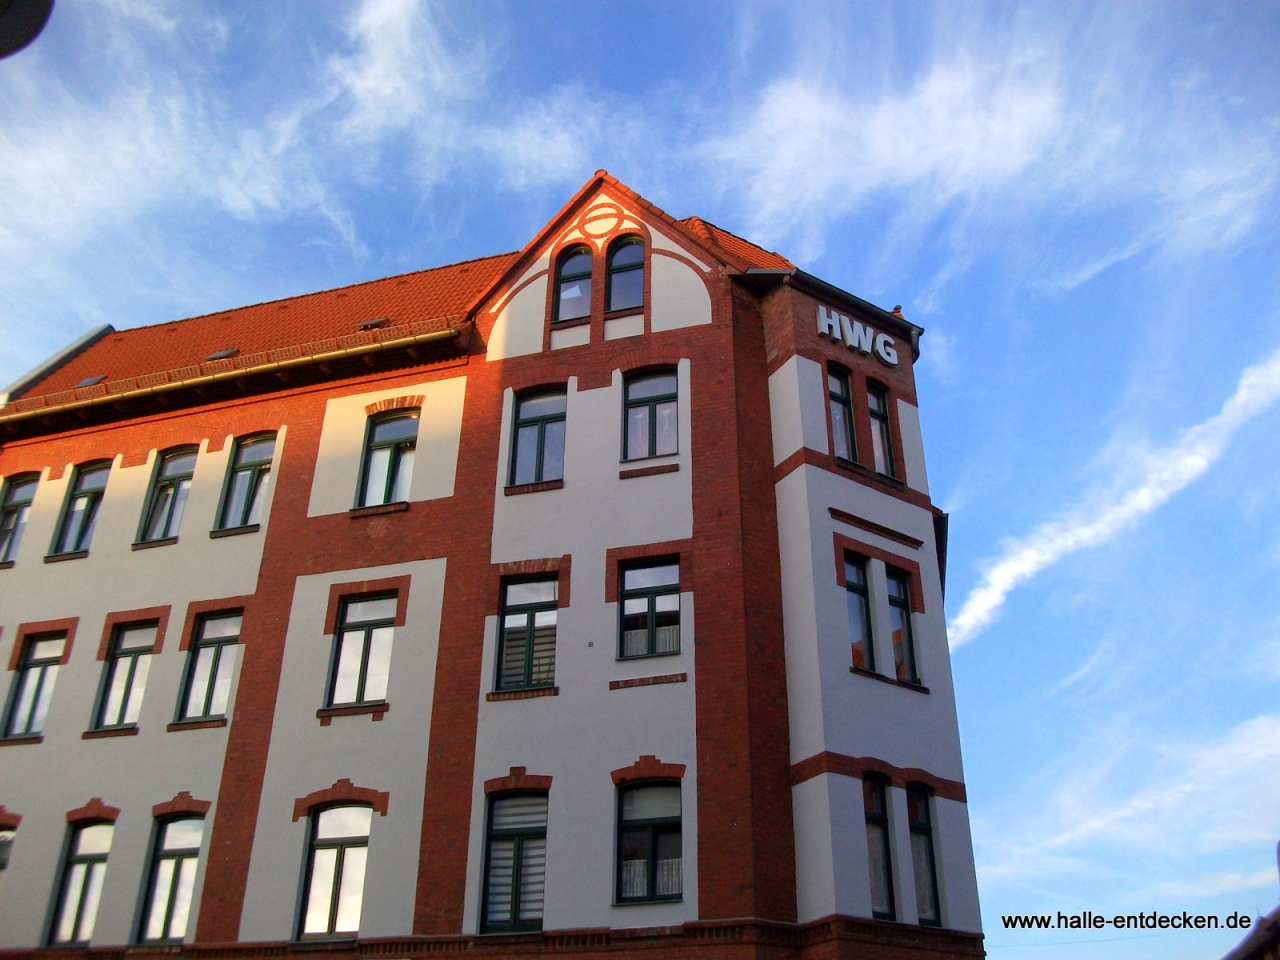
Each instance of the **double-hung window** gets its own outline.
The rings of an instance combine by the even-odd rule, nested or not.
[[[626,237],[617,242],[611,249],[608,260],[608,299],[607,311],[613,311],[643,307],[644,287],[644,243],[639,237]]]
[[[678,653],[680,649],[680,563],[668,561],[625,567],[621,570],[622,588],[620,597],[621,615],[621,633],[620,656],[624,658]]]
[[[101,729],[124,727],[136,725],[140,712],[153,653],[157,631],[157,624],[118,626],[110,646],[104,677],[103,688],[95,728]]]
[[[366,447],[357,506],[372,506],[407,501],[410,492],[419,422],[419,411],[411,410],[374,418],[369,421]]]
[[[55,542],[54,551],[56,555],[75,553],[88,550],[92,537],[98,511],[107,483],[111,467],[108,462],[78,466],[74,472],[69,496]]]
[[[909,580],[907,574],[888,569],[887,576],[890,623],[895,665],[895,674],[897,679],[911,683],[919,683],[919,678],[911,622]]]
[[[868,405],[870,416],[873,447],[874,466],[878,473],[890,477],[896,477],[894,461],[892,437],[890,428],[888,399],[886,391],[877,385],[868,384]]]
[[[666,371],[628,378],[625,388],[624,447],[625,461],[677,454],[677,417],[678,397],[677,376],[675,371]]]
[[[841,369],[832,366],[828,371],[828,387],[833,448],[834,454],[837,458],[852,462],[857,460],[849,374]]]
[[[563,479],[567,397],[566,391],[559,390],[554,392],[542,392],[517,398],[512,450],[510,484],[515,485]]]
[[[931,796],[927,788],[910,785],[907,790],[907,804],[918,920],[921,925],[939,926],[941,922],[937,884],[930,810]]]
[[[0,562],[11,562],[15,559],[38,483],[38,477],[33,475],[11,478],[5,482],[0,509]]]
[[[276,438],[272,435],[237,440],[233,452],[231,472],[228,477],[222,510],[217,529],[233,529],[259,523],[263,505],[268,495],[270,473]]]
[[[384,701],[386,697],[398,600],[396,595],[384,597],[349,599],[344,602],[336,639],[333,674],[330,686],[329,706],[341,706]]]
[[[162,456],[154,481],[141,538],[142,542],[172,538],[178,535],[189,493],[198,451],[190,449],[168,453]]]
[[[481,926],[482,932],[509,932],[541,929],[543,915],[546,857],[547,793],[529,793],[495,797],[490,802]]]
[[[895,920],[892,862],[887,801],[887,786],[884,781],[868,776],[863,778],[864,807],[873,918],[884,920]]]
[[[680,784],[674,783],[636,786],[621,790],[619,801],[617,898],[618,903],[643,901],[680,899],[682,895],[682,845]]]
[[[318,811],[312,815],[312,829],[301,932],[304,937],[322,937],[357,933],[359,929],[373,808],[362,806],[337,806]]]
[[[186,935],[192,901],[197,866],[204,829],[204,820],[200,817],[184,817],[159,822],[148,883],[145,911],[139,939],[144,942],[167,942],[180,943]]]
[[[48,711],[66,644],[65,634],[28,637],[25,642],[20,668],[14,680],[3,735],[12,738],[40,735]]]
[[[550,686],[554,684],[558,586],[557,579],[511,582],[504,585],[501,624],[498,689],[503,690]]]
[[[240,614],[205,616],[198,623],[188,659],[187,674],[178,719],[183,721],[220,718],[226,714],[236,662],[242,619]]]
[[[588,317],[591,311],[592,255],[588,248],[574,248],[561,255],[558,266],[553,321],[565,321]]]
[[[48,941],[54,945],[87,945],[92,937],[101,896],[114,829],[112,823],[96,823],[75,827],[71,833],[58,890],[58,899]]]
[[[875,671],[875,660],[868,591],[867,564],[865,559],[846,553],[845,562],[845,581],[850,640],[854,667],[870,671]]]

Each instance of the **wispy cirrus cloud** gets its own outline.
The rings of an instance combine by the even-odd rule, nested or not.
[[[1245,424],[1280,401],[1280,349],[1261,362],[1242,371],[1235,390],[1214,416],[1183,431],[1177,441],[1166,448],[1148,452],[1143,458],[1137,482],[1100,495],[1062,517],[1043,523],[1028,535],[1008,543],[1002,556],[990,564],[948,625],[952,650],[969,642],[994,621],[1010,592],[1059,560],[1075,552],[1104,543],[1163,503],[1205,473],[1221,456],[1235,433]]]

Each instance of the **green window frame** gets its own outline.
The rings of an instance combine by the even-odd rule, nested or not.
[[[88,551],[91,542],[99,509],[111,471],[111,463],[103,461],[81,465],[75,468],[51,553],[56,556]]]
[[[502,609],[499,624],[500,637],[496,689],[500,691],[554,686],[558,593],[558,580],[552,579],[511,581],[503,585]]]
[[[618,793],[618,833],[616,903],[630,903],[681,900],[683,893],[681,791],[680,782],[644,782],[621,788]]]
[[[676,654],[680,652],[680,570],[679,557],[625,564],[620,568],[619,614],[619,659]]]
[[[590,248],[578,245],[565,251],[558,257],[553,316],[553,322],[562,322],[589,317],[591,312],[593,258]]]
[[[867,560],[848,552],[845,557],[845,585],[852,663],[855,668],[874,672],[876,668],[868,585]]]
[[[893,442],[890,424],[888,394],[884,388],[874,384],[868,384],[868,406],[871,423],[872,432],[874,467],[879,474],[896,479],[896,471]]]
[[[420,416],[418,409],[406,409],[369,418],[356,507],[376,506],[408,500],[411,486]]]
[[[57,900],[47,940],[50,946],[85,946],[91,941],[96,921],[115,826],[107,821],[73,825],[70,830],[57,890]]]
[[[373,811],[370,806],[345,804],[312,811],[302,911],[299,921],[299,937],[305,939],[348,937],[358,934],[363,900],[363,890],[367,869],[368,845]]]
[[[607,312],[643,308],[644,302],[645,248],[643,240],[637,236],[627,236],[616,240],[609,250],[607,273]]]
[[[112,729],[137,727],[155,646],[158,623],[118,624],[114,629],[104,670],[98,708],[95,714],[94,729]]]
[[[204,817],[188,815],[157,821],[143,915],[137,940],[142,943],[182,943],[186,935],[191,911],[195,880],[204,831]]]
[[[335,707],[385,702],[398,608],[398,593],[344,598],[336,636],[326,707]]]
[[[6,478],[3,489],[3,496],[0,501],[0,563],[12,563],[15,559],[39,481],[39,476],[35,474],[25,474]]]
[[[563,388],[532,391],[515,397],[515,417],[513,425],[509,477],[509,486],[563,479],[567,407],[567,391]]]
[[[484,880],[480,933],[506,933],[541,930],[542,925],[545,888],[548,794],[528,792],[494,795],[489,798]]]
[[[178,721],[213,719],[225,716],[230,697],[235,668],[239,650],[239,641],[243,616],[238,611],[203,615],[197,625],[189,651],[177,717]]]
[[[146,542],[176,538],[179,532],[190,490],[199,449],[193,447],[164,452],[159,457],[138,542]]]
[[[941,920],[930,808],[932,795],[929,789],[921,785],[907,785],[907,804],[918,921],[922,926],[941,926]]]
[[[887,573],[889,607],[896,679],[917,685],[920,681],[911,618],[909,575],[903,572],[889,569]]]
[[[263,506],[269,494],[271,468],[275,450],[276,433],[242,438],[235,440],[216,530],[229,530],[259,524]]]
[[[675,368],[646,372],[629,376],[625,382],[624,413],[623,461],[629,461],[678,454],[678,376]]]
[[[10,738],[37,736],[42,732],[66,646],[66,633],[36,635],[25,638],[20,667],[14,678],[5,715],[4,736]]]
[[[887,784],[882,780],[864,775],[863,782],[864,816],[866,829],[872,912],[875,919],[892,921],[896,919],[893,870],[889,829]]]
[[[832,365],[827,372],[833,453],[836,458],[850,462],[857,462],[857,451],[854,424],[849,371]]]

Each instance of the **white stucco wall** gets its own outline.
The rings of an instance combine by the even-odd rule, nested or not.
[[[486,356],[489,361],[504,359],[541,352],[547,291],[548,275],[544,274],[530,282],[502,306],[489,334]]]
[[[656,254],[650,257],[652,273],[651,282],[652,304],[650,326],[653,332],[711,323],[712,319],[711,300],[705,283],[696,271],[680,260]]]
[[[206,818],[205,850],[214,818],[228,728],[166,732],[166,724],[174,720],[187,656],[178,646],[189,602],[245,595],[254,591],[270,514],[271,485],[258,533],[209,539],[233,443],[229,437],[220,452],[209,453],[203,440],[177,544],[132,552],[153,470],[155,450],[144,465],[123,469],[117,456],[104,496],[88,558],[44,564],[72,470],[53,482],[44,471],[15,566],[0,573],[0,662],[7,665],[19,623],[80,617],[68,664],[61,666],[40,744],[0,748],[0,803],[22,816],[8,869],[0,873],[0,947],[33,947],[41,940],[67,828],[64,814],[96,797],[120,809],[92,944],[127,944],[134,931],[153,824],[151,807],[184,791],[215,804]],[[91,726],[104,666],[96,657],[108,613],[164,605],[171,607],[162,653],[153,656],[136,735],[83,741],[81,734]],[[205,858],[202,852],[187,939],[197,926]],[[8,696],[15,674],[5,670],[3,695]],[[286,439],[283,427],[275,445],[277,464]],[[227,716],[233,715],[240,658]]]
[[[795,354],[777,369],[769,378],[770,404],[775,465],[780,463],[803,446],[825,454],[828,450],[825,389],[821,364]]]
[[[360,929],[360,937],[405,936],[412,933],[428,744],[446,560],[430,559],[417,562],[330,572],[296,580],[240,931],[241,940],[287,940],[295,936],[308,826],[306,818],[292,821],[294,801],[346,777],[357,786],[390,793],[387,816],[373,816]],[[366,715],[333,717],[330,726],[321,726],[315,711],[324,706],[333,640],[324,625],[330,584],[407,575],[411,578],[405,625],[395,629],[387,698],[392,707],[378,723]]]
[[[308,517],[348,512],[355,504],[360,475],[368,415],[365,407],[378,401],[404,396],[423,396],[409,501],[420,501],[453,496],[466,381],[464,376],[332,398],[327,402],[308,508]]]
[[[905,482],[910,487],[928,495],[929,491],[918,408],[899,398],[898,403],[898,415],[899,429],[903,448],[902,452],[906,470]]]

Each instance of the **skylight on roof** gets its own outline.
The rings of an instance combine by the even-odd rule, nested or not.
[[[229,348],[214,352],[205,357],[205,361],[207,362],[231,358],[239,353],[238,348]]]
[[[379,328],[389,323],[389,318],[384,317],[362,321],[358,325],[359,329],[364,330],[369,330]]]
[[[74,389],[78,389],[96,385],[107,379],[107,374],[100,374],[87,377],[76,383]]]

